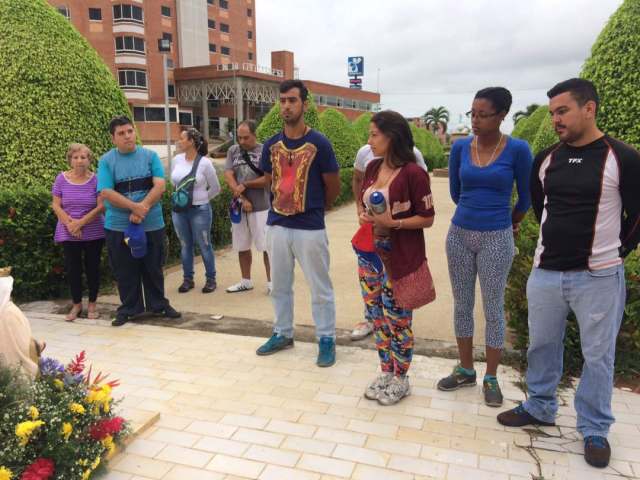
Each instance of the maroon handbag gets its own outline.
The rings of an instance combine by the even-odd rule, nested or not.
[[[394,298],[397,304],[404,309],[414,310],[434,301],[436,297],[436,292],[432,276],[426,258],[421,266],[414,272],[399,279],[392,281],[392,286]]]

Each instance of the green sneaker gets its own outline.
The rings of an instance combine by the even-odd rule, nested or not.
[[[494,407],[498,407],[502,406],[503,402],[503,396],[500,387],[496,378],[491,378],[483,381],[483,391],[485,403],[487,406]]]
[[[265,344],[264,344],[257,349],[256,354],[260,356],[264,356],[273,354],[285,349],[291,348],[294,346],[294,342],[293,338],[288,338],[274,333]]]
[[[465,373],[460,365],[456,365],[451,375],[440,380],[437,385],[438,390],[445,391],[453,391],[463,387],[476,386],[476,376],[475,371],[472,376]]]

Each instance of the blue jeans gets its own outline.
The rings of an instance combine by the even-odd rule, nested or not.
[[[527,383],[528,387],[528,398],[524,405],[525,410],[540,421],[553,422],[558,408],[556,389],[562,375],[564,342],[567,315],[571,309],[575,313],[579,327],[581,347],[584,360],[583,368],[574,403],[577,414],[577,430],[585,437],[596,435],[606,437],[614,419],[611,408],[616,338],[621,324],[626,295],[623,264],[597,271],[555,271],[533,268],[527,284],[529,336]]]
[[[208,203],[201,205],[194,206],[183,213],[172,212],[172,219],[175,230],[181,244],[181,256],[184,278],[193,280],[194,276],[194,250],[196,242],[202,257],[205,268],[206,278],[215,280],[216,276],[215,261],[211,238],[212,212],[211,205]]]
[[[272,290],[271,295],[275,316],[274,333],[292,338],[293,334],[294,293],[293,288],[295,259],[300,264],[311,291],[312,303],[312,314],[316,329],[317,337],[335,337],[335,304],[333,288],[329,275],[329,254],[326,230],[307,230],[286,228],[279,226],[268,226],[266,234],[267,249],[271,263]]]

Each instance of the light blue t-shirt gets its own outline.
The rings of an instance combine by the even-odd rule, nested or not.
[[[164,170],[158,155],[154,151],[138,146],[134,152],[128,153],[122,153],[114,148],[102,156],[99,161],[97,190],[111,189],[115,190],[116,184],[125,181],[135,181],[140,179],[157,177],[164,179]],[[116,207],[105,200],[104,203],[106,212],[104,228],[110,230],[124,232],[129,224],[130,210]],[[149,211],[142,224],[145,231],[154,231],[165,227],[162,211],[161,202],[157,202]],[[148,194],[149,189],[136,189],[134,182],[134,191],[118,192],[135,202],[139,202]]]

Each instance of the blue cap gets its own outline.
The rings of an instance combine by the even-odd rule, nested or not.
[[[124,232],[124,242],[128,245],[131,250],[131,253],[134,258],[143,258],[147,253],[147,238],[142,224],[138,224],[130,222]]]
[[[241,212],[242,208],[241,206],[241,202],[238,198],[234,198],[231,202],[229,209],[230,218],[231,222],[236,224],[240,223],[241,219]]]

